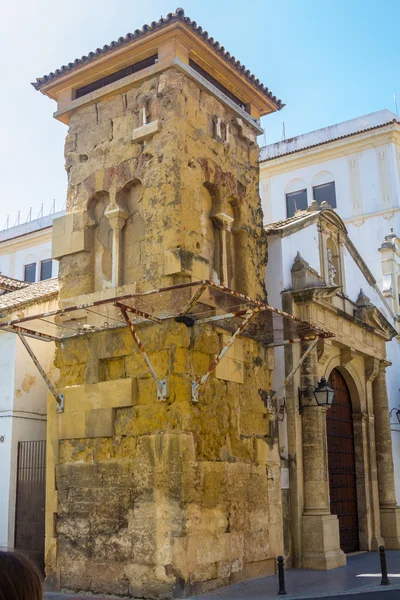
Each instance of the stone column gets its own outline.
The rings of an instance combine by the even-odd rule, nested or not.
[[[326,426],[326,415],[327,409],[316,405],[312,394],[304,394],[302,398],[303,409],[302,414],[303,475],[304,487],[304,507],[302,519],[302,568],[318,569],[322,570],[335,568],[346,564],[346,556],[340,548],[339,523],[336,515],[330,514],[327,443]],[[302,379],[302,390],[317,383],[317,349],[303,362]],[[302,349],[303,353],[307,346]]]
[[[391,549],[400,549],[400,507],[397,506],[395,494],[393,460],[389,408],[386,383],[386,375],[385,371],[388,363],[381,360],[378,373],[373,383],[373,404],[375,420],[375,430],[376,452],[380,513],[381,521],[381,530],[385,543],[386,548]]]
[[[231,227],[234,220],[232,217],[224,213],[220,213],[215,216],[215,220],[218,224],[220,231],[220,262],[221,260],[220,268],[221,284],[229,287],[228,266],[227,243],[227,233],[231,231]]]
[[[108,219],[113,232],[112,243],[112,287],[117,287],[120,285],[121,261],[121,231],[129,214],[118,206],[110,207],[104,212]]]
[[[375,446],[375,418],[373,412],[373,383],[379,371],[379,360],[373,358],[365,359],[366,409],[367,407],[367,443],[369,462],[369,472],[370,484],[369,497],[371,525],[371,537],[370,544],[371,550],[377,550],[379,546],[384,544],[384,540],[381,533],[381,526],[379,504],[379,498],[376,451]]]

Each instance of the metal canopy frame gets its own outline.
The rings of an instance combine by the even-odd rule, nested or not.
[[[127,326],[156,384],[158,400],[165,400],[167,396],[167,381],[159,379],[138,335],[138,327],[170,320],[183,323],[188,327],[214,323],[231,335],[204,375],[192,382],[192,401],[198,402],[199,391],[239,335],[250,338],[267,348],[299,342],[311,341],[334,336],[330,332],[259,301],[207,280],[203,280],[132,293],[42,313],[0,323],[0,330],[17,333],[46,382],[57,403],[57,410],[62,412],[64,399],[53,387],[27,341],[28,337],[48,342],[61,343],[71,338]]]

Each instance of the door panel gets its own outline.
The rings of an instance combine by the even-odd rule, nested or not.
[[[346,553],[359,550],[359,539],[356,482],[356,476],[351,398],[345,380],[338,370],[334,369],[329,379],[329,383],[335,392],[335,401],[327,413],[327,431],[330,498],[331,513],[338,516],[339,521],[341,549]]]

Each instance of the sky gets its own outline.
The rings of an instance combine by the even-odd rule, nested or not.
[[[186,14],[204,28],[287,105],[279,112],[262,118],[266,143],[281,141],[284,122],[287,138],[385,108],[394,111],[393,92],[397,93],[400,105],[399,37],[400,5],[399,0],[246,0],[180,0]],[[42,203],[45,214],[49,212],[55,199],[56,211],[63,207],[66,194],[63,148],[67,127],[52,118],[56,103],[34,90],[30,82],[87,53],[177,9],[170,0],[70,0],[61,2],[57,0],[0,0],[1,13],[0,28],[1,73],[0,94],[0,231],[9,215],[9,226],[15,225],[19,210],[21,223],[26,220],[32,206],[32,218],[38,217]]]

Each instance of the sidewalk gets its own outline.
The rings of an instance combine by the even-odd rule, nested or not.
[[[349,556],[347,566],[330,571],[318,571],[291,569],[286,572],[286,599],[302,599],[340,596],[377,591],[382,593],[392,590],[399,590],[400,599],[400,551],[387,551],[387,558],[388,571],[391,586],[380,586],[380,562],[378,553],[362,553]],[[190,600],[270,600],[278,598],[278,585],[277,576],[271,576],[239,583],[228,587],[222,588],[208,594],[191,596]],[[45,600],[101,600],[105,599],[111,600],[110,596],[69,595],[65,594],[45,593]]]

